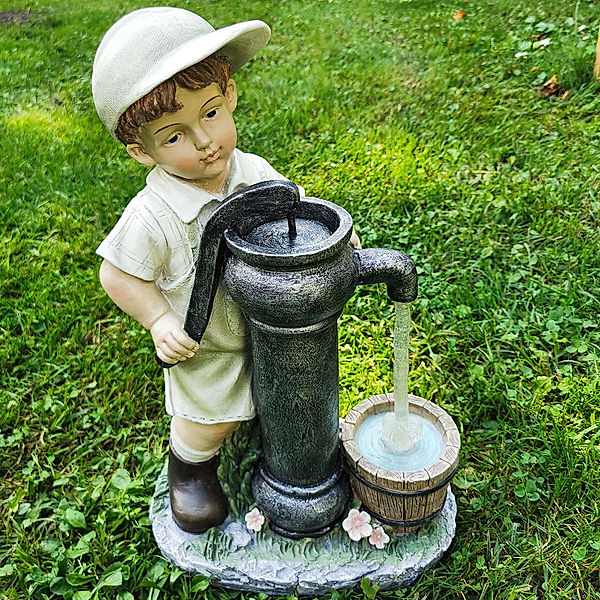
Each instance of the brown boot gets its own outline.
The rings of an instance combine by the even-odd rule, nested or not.
[[[193,533],[202,533],[211,527],[216,526],[224,521],[228,514],[228,508],[227,501],[217,477],[218,455],[205,462],[191,463],[180,458],[169,444],[169,458],[168,475],[171,506],[174,521],[181,529]]]

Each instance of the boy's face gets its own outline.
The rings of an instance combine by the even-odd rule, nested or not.
[[[236,83],[230,79],[224,96],[218,84],[214,83],[197,91],[177,87],[176,99],[183,107],[175,112],[166,113],[156,120],[144,124],[140,127],[139,136],[140,143],[127,145],[127,151],[136,161],[148,166],[158,165],[173,175],[192,181],[209,192],[217,193],[221,191],[228,173],[229,161],[237,142],[236,130],[232,115],[237,103]]]

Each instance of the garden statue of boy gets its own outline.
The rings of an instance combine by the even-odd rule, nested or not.
[[[236,84],[230,76],[267,44],[271,29],[261,21],[247,21],[217,30],[197,14],[179,8],[157,7],[137,10],[121,18],[107,31],[98,48],[93,67],[92,92],[98,115],[111,134],[126,146],[128,154],[142,165],[155,167],[146,178],[146,187],[129,203],[118,222],[96,251],[104,259],[100,269],[101,285],[114,302],[150,332],[160,360],[178,365],[164,371],[167,414],[172,416],[169,449],[169,485],[173,518],[182,530],[199,533],[221,523],[227,516],[227,503],[216,474],[219,447],[241,422],[254,416],[251,392],[251,359],[246,321],[236,305],[219,285],[206,331],[199,345],[182,328],[193,284],[199,242],[207,220],[227,195],[260,181],[285,179],[262,158],[236,149],[236,128],[232,117],[237,101]]]

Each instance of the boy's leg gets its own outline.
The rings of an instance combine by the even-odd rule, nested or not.
[[[239,426],[239,422],[206,425],[194,422],[178,417],[174,417],[171,424],[171,430],[169,460],[169,483],[171,504],[174,520],[180,528],[193,533],[202,533],[211,527],[219,524],[226,518],[228,511],[227,502],[217,477],[218,451],[224,440]]]

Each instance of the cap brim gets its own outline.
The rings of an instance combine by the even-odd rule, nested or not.
[[[155,87],[175,74],[197,63],[213,54],[225,56],[230,61],[232,74],[236,71],[253,57],[267,44],[271,33],[269,26],[260,20],[253,20],[232,25],[215,31],[211,33],[205,33],[184,43],[172,52],[166,55],[157,63],[150,78],[146,78],[144,88],[138,92],[140,98],[150,91]]]

